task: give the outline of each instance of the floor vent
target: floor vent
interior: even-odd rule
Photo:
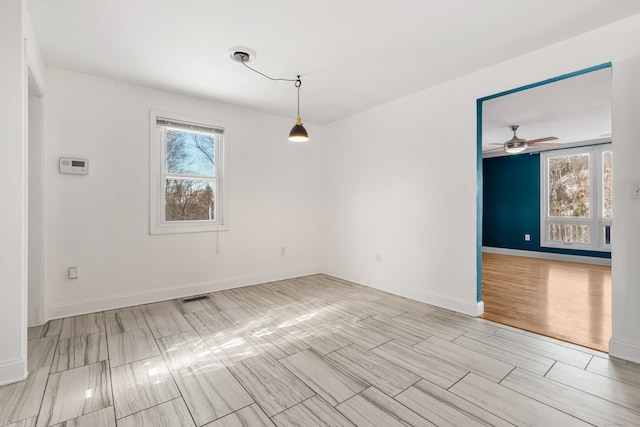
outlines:
[[[188,297],[181,300],[181,302],[186,303],[194,302],[197,301],[209,298],[205,295],[198,295],[196,296]]]

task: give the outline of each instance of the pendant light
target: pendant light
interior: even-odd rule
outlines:
[[[295,85],[297,89],[297,117],[296,122],[290,132],[289,137],[289,141],[296,142],[305,142],[309,140],[308,134],[302,123],[299,110],[300,106],[300,88],[301,84],[300,75],[298,75],[296,80]]]
[[[273,81],[285,81],[294,82],[297,89],[297,118],[295,124],[291,130],[288,139],[293,142],[305,142],[309,140],[308,134],[302,123],[300,116],[300,88],[302,83],[299,74],[296,79],[273,78],[249,66],[247,63],[251,61],[255,56],[255,52],[245,47],[236,47],[228,50],[231,59],[242,64],[249,69]]]

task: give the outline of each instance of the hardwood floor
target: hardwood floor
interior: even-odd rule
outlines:
[[[611,268],[606,266],[529,258],[487,253],[483,253],[482,282],[482,296],[485,307],[483,318],[598,350],[608,352],[608,341],[611,335]]]
[[[28,377],[25,381],[0,387],[0,427],[101,427],[366,426],[582,426],[593,425],[640,426],[640,365],[611,359],[606,354],[482,319],[474,318],[323,275],[315,275],[208,294],[205,298],[189,302],[174,300],[50,321],[47,325],[29,329]]]

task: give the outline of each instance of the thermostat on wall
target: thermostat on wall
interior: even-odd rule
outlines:
[[[77,174],[84,175],[88,174],[88,160],[86,159],[71,158],[61,157],[59,160],[59,172],[63,174]]]

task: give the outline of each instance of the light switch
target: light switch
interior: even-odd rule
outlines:
[[[78,268],[76,267],[68,267],[68,278],[71,279],[78,279]]]

